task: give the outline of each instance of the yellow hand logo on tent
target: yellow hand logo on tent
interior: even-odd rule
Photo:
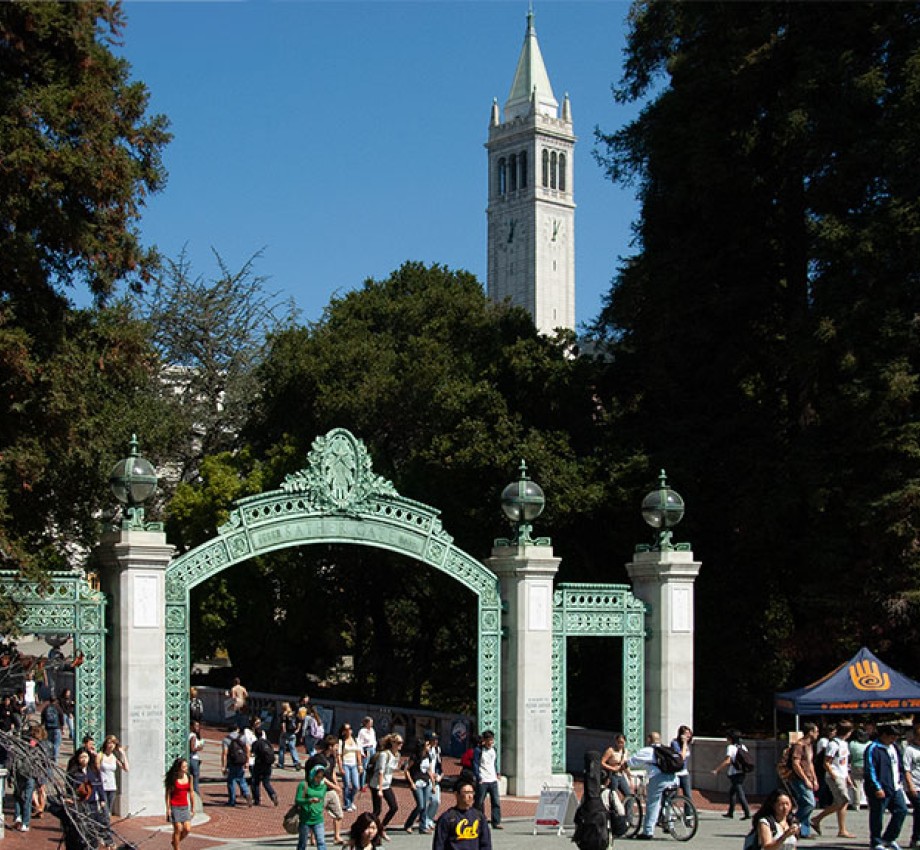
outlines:
[[[882,673],[877,662],[862,661],[848,667],[852,683],[858,690],[867,691],[883,691],[890,689],[890,678],[888,672]]]

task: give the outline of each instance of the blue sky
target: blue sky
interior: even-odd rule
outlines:
[[[526,0],[424,0],[236,2],[128,2],[123,54],[151,91],[151,109],[168,115],[174,139],[164,154],[169,177],[165,190],[149,200],[141,225],[144,241],[175,257],[185,244],[197,273],[213,273],[212,246],[235,269],[257,250],[264,252],[255,269],[270,278],[269,288],[295,300],[304,321],[318,320],[331,296],[360,286],[367,277],[383,278],[408,259],[472,271],[485,286],[486,238],[486,138],[492,97],[507,98],[526,29]],[[636,111],[614,103],[610,85],[620,80],[627,3],[586,0],[537,0],[534,5],[537,34],[557,100],[569,92],[578,142],[575,159],[577,322],[590,322],[597,315],[620,256],[630,254],[631,226],[638,209],[632,191],[614,186],[593,159],[595,126],[609,132],[623,125]]]

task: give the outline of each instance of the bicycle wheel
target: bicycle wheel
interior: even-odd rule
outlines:
[[[685,796],[678,794],[662,802],[662,825],[665,831],[678,841],[687,841],[693,838],[698,828],[698,813],[693,803]]]
[[[640,799],[634,794],[630,794],[625,797],[623,802],[628,829],[625,836],[631,838],[638,834],[642,827],[643,817],[643,808]]]

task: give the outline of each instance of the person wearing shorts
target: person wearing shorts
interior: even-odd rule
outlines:
[[[821,836],[821,822],[830,815],[836,813],[838,825],[837,837],[846,838],[857,837],[846,830],[846,818],[849,801],[849,788],[852,784],[849,771],[849,749],[848,740],[853,730],[852,724],[846,721],[842,721],[836,724],[831,724],[827,727],[829,740],[823,755],[825,763],[825,780],[832,797],[831,805],[824,808],[821,814],[811,819],[811,826],[815,833]]]
[[[192,818],[195,812],[195,797],[187,760],[180,757],[175,760],[166,775],[165,781],[167,821],[173,825],[172,846],[173,850],[179,850],[180,843],[189,835]]]

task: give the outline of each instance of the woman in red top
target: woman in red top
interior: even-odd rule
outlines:
[[[181,757],[176,759],[166,775],[165,779],[167,820],[173,824],[172,850],[178,850],[180,843],[190,832],[190,823],[195,811],[195,798],[187,761]]]

